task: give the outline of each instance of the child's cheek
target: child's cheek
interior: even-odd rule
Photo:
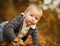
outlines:
[[[32,18],[29,14],[28,19],[32,19]]]
[[[34,21],[37,23],[35,24],[37,24],[39,20]]]

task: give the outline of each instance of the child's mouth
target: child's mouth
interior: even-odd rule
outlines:
[[[32,25],[34,25],[34,23],[30,21],[29,23]]]

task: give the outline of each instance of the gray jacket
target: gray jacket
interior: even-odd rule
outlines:
[[[24,19],[24,16],[21,14],[20,14],[12,20],[7,23],[4,27],[3,34],[4,39],[7,41],[13,41],[15,39],[22,28]],[[34,45],[37,46],[39,45],[38,34],[37,35],[38,31],[37,33],[36,29],[34,29],[30,28],[27,34],[27,36],[30,35],[32,36],[33,42]]]

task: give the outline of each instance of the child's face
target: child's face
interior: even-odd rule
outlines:
[[[25,13],[25,19],[28,26],[34,25],[37,24],[37,23],[41,17],[43,15],[41,14],[40,13],[37,9],[33,8],[32,9],[26,12]]]

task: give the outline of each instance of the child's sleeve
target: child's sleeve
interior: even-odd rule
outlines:
[[[39,46],[39,44],[38,33],[37,29],[33,29],[33,33],[31,34],[34,46]]]
[[[23,19],[23,15],[20,15],[18,16],[11,21],[7,24],[5,25],[3,35],[5,40],[10,41],[14,40],[16,37],[15,32],[14,34],[14,29],[15,29],[22,23]],[[17,30],[17,32],[18,32],[18,31]]]

